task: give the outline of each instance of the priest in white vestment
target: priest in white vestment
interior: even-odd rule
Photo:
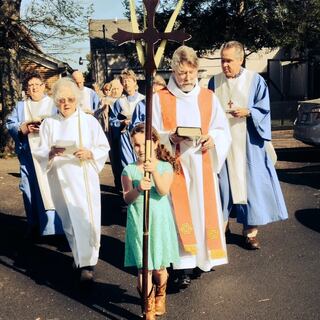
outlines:
[[[109,146],[107,139],[98,121],[91,115],[84,113],[78,106],[80,91],[72,80],[63,78],[56,82],[53,88],[53,98],[59,110],[59,114],[44,121],[40,131],[41,143],[40,147],[34,154],[41,161],[43,169],[47,171],[52,192],[53,200],[61,218],[64,230],[73,254],[75,267],[80,268],[80,281],[93,280],[93,266],[97,264],[99,254],[101,222],[101,209],[99,173],[103,168],[108,156]]]
[[[166,89],[161,90],[154,95],[153,106],[153,125],[160,133],[162,141],[172,152],[181,164],[184,174],[175,175],[171,190],[171,198],[180,241],[180,263],[173,266],[177,270],[189,269],[188,272],[179,272],[179,287],[186,287],[190,282],[190,277],[186,274],[196,267],[204,271],[209,271],[215,266],[224,264],[228,262],[223,224],[223,216],[221,207],[217,176],[226,158],[231,141],[229,126],[225,115],[216,96],[208,90],[200,87],[197,80],[199,63],[197,55],[193,49],[182,45],[175,52],[172,59],[172,67],[173,71]],[[201,128],[202,133],[197,137],[183,137],[176,135],[176,127]]]

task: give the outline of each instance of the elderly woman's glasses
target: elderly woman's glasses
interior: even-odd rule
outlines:
[[[76,98],[74,97],[70,98],[60,98],[58,101],[59,104],[71,103],[70,104],[75,102],[76,100]]]

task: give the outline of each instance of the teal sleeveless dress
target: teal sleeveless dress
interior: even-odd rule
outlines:
[[[171,263],[175,263],[179,262],[179,252],[177,234],[172,211],[168,196],[160,196],[157,192],[153,182],[150,193],[149,226],[149,247],[148,270],[158,270],[165,267],[169,267]],[[140,270],[142,267],[142,249],[143,227],[143,192],[138,197],[132,204],[128,205],[127,214],[126,236],[125,245],[125,266],[135,266]],[[137,187],[140,181],[143,177],[143,173],[135,163],[126,166],[123,171],[122,175],[127,176],[132,180],[133,187]],[[173,171],[171,164],[167,162],[159,161],[156,169],[160,174]]]

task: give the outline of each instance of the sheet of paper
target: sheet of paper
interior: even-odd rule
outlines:
[[[57,140],[55,146],[57,148],[65,148],[64,154],[74,154],[79,148],[77,146],[75,141],[69,140]]]

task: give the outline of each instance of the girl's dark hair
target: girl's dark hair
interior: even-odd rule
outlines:
[[[181,167],[180,165],[163,144],[160,144],[160,137],[158,133],[155,128],[152,127],[152,141],[155,142],[159,142],[158,145],[156,152],[156,156],[158,160],[160,160],[168,162],[172,165],[174,170],[177,174],[181,172]],[[145,125],[144,123],[140,123],[133,128],[131,132],[131,138],[133,138],[136,134],[140,133],[145,134]]]

